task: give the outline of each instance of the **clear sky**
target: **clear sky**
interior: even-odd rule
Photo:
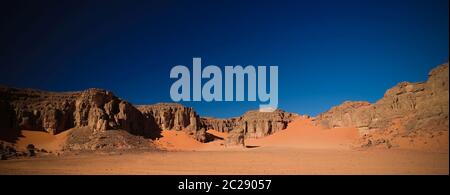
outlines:
[[[1,67],[0,84],[17,87],[37,88],[54,91],[70,91],[96,87],[113,91],[116,95],[135,104],[148,104],[171,101],[169,91],[171,85],[175,80],[169,78],[170,68],[179,64],[192,67],[192,57],[201,57],[204,65],[279,65],[279,107],[287,111],[315,115],[347,100],[365,100],[373,102],[381,98],[387,89],[402,81],[425,81],[430,69],[448,60],[449,46],[449,0],[360,0],[260,1],[239,1],[229,0],[207,1],[84,1],[18,1],[4,3],[0,9],[2,17],[0,61]],[[227,117],[237,116],[250,109],[257,109],[260,102],[183,102],[184,106],[193,106],[201,116]]]

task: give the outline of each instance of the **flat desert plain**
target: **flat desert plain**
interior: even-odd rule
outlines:
[[[204,143],[197,142],[181,131],[163,131],[160,139],[156,140],[155,144],[164,150],[146,151],[120,151],[108,152],[72,153],[60,155],[51,155],[32,158],[23,158],[0,161],[0,174],[209,174],[285,174],[289,175],[294,174],[449,174],[448,134],[446,140],[444,150],[438,150],[394,148],[367,148],[355,147],[354,143],[358,135],[357,129],[352,128],[324,129],[312,125],[308,119],[298,118],[289,124],[287,128],[272,135],[258,139],[245,139],[246,147],[225,147],[222,143],[227,134],[211,130],[207,131],[217,137],[215,141]],[[54,136],[41,132],[23,132],[24,137],[17,142],[18,147],[22,147],[31,141],[39,148],[45,147],[56,151],[65,138],[65,133]]]

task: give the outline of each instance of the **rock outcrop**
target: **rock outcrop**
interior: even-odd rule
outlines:
[[[357,127],[362,129],[368,127],[364,125],[371,119],[364,117],[366,116],[361,114],[362,110],[370,109],[372,105],[368,102],[360,101],[346,101],[340,105],[332,107],[331,109],[324,113],[319,114],[316,119],[320,124],[328,128],[345,127]]]
[[[212,129],[221,132],[230,133],[225,142],[229,145],[238,145],[243,144],[245,138],[257,138],[264,137],[284,129],[298,115],[278,110],[271,112],[249,111],[239,117],[225,119],[207,118],[200,118],[194,109],[175,103],[162,103],[151,105],[135,106],[115,96],[111,92],[100,89],[90,89],[78,92],[51,92],[29,89],[20,89],[5,87],[0,87],[0,137],[5,141],[12,141],[4,138],[16,137],[20,135],[20,130],[29,130],[44,131],[55,134],[72,128],[76,129],[71,133],[66,145],[68,149],[90,149],[144,147],[149,145],[147,141],[132,135],[157,136],[161,129],[168,130],[184,131],[198,141],[206,142],[208,137],[206,130]],[[449,85],[448,81],[449,65],[447,63],[430,70],[428,81],[416,83],[403,82],[386,91],[383,98],[372,104],[368,102],[345,102],[319,115],[313,121],[328,128],[345,127],[355,127],[359,129],[362,135],[362,146],[385,145],[390,148],[395,146],[402,139],[413,140],[417,137],[425,137],[430,138],[448,136],[449,122],[448,114],[449,108]],[[123,131],[110,131],[106,130],[125,130]]]
[[[288,123],[292,121],[298,115],[296,114],[285,112],[279,109],[272,112],[260,112],[259,110],[249,111],[240,117],[226,119],[206,118],[202,118],[202,121],[206,129],[213,129],[220,132],[230,132],[241,129],[245,131],[245,138],[258,138],[263,137],[269,135],[286,128]]]
[[[85,151],[94,150],[112,150],[143,149],[147,150],[157,148],[150,139],[146,139],[142,136],[136,136],[122,130],[111,130],[92,133],[92,129],[86,127],[74,129],[68,133],[68,137],[66,141],[63,146],[63,151],[76,151],[81,150]]]
[[[2,87],[0,89],[0,120],[0,131],[4,132],[24,129],[29,130],[46,131],[53,134],[56,134],[71,128],[76,128],[87,127],[95,132],[100,132],[113,129],[121,129],[137,135],[150,135],[154,127],[152,121],[148,121],[141,112],[129,103],[116,97],[109,91],[98,89],[90,89],[79,92],[62,92],[60,93],[29,89],[21,89]]]
[[[225,146],[241,146],[245,147],[245,134],[244,129],[238,129],[240,128],[236,129],[235,129],[229,132],[228,136],[225,138],[224,143]]]
[[[246,112],[241,118],[240,122],[241,128],[245,130],[245,136],[248,138],[258,138],[266,136],[274,133],[284,129],[287,127],[288,123],[292,121],[298,115],[296,114],[285,112],[279,109],[272,112],[261,112],[257,110],[251,111]]]
[[[439,66],[430,71],[428,81],[416,83],[402,82],[386,91],[383,98],[373,104],[366,102],[345,102],[338,106],[334,107],[328,111],[317,116],[316,122],[329,128],[340,127],[357,127],[363,135],[371,133],[380,134],[380,130],[382,135],[377,137],[390,137],[389,139],[394,135],[400,135],[404,136],[419,131],[449,131],[449,84],[448,80],[449,70],[449,65],[447,63]],[[375,143],[371,140],[367,140],[367,144],[372,145]],[[389,140],[380,140],[381,143],[389,143]],[[430,132],[430,136],[435,135]]]
[[[430,72],[428,81],[419,83],[402,82],[387,91],[382,99],[373,104],[366,102],[345,102],[338,106],[334,107],[328,111],[319,115],[317,119],[321,124],[330,128],[347,126],[348,127],[356,127],[361,130],[384,129],[391,125],[394,119],[403,120],[406,130],[410,131],[419,130],[448,130],[448,111],[449,107],[448,76],[448,63],[437,67]]]
[[[212,129],[221,132],[229,132],[240,127],[240,117],[229,118],[227,119],[223,119],[208,117],[202,117],[201,120],[206,129]]]
[[[183,106],[183,105],[175,103],[159,103],[152,105],[141,105],[137,106],[137,107],[147,119],[152,120],[158,125],[160,129],[167,130],[185,131],[194,138],[199,141],[204,142],[206,141],[206,132],[201,121],[199,116],[192,108]]]

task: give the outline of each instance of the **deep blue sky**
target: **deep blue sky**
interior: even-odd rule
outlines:
[[[230,0],[216,1],[76,1],[69,2],[51,1],[34,1],[28,2],[19,0],[10,5],[2,4],[1,12],[2,16],[0,61],[1,67],[0,84],[57,91],[80,90],[93,87],[107,89],[134,104],[147,104],[170,101],[169,89],[174,80],[169,78],[170,69],[177,64],[192,66],[192,57],[202,57],[203,65],[279,65],[279,107],[287,111],[315,115],[347,100],[365,100],[373,102],[382,97],[385,90],[402,81],[425,81],[431,68],[448,60],[449,46],[449,19],[448,0],[410,0],[400,1],[390,0],[348,1],[234,1]],[[250,109],[257,109],[259,102],[231,102],[201,103],[184,102],[183,104],[194,107],[200,115],[222,117],[237,116]]]

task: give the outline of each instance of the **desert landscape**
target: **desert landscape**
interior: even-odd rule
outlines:
[[[387,90],[383,98],[374,103],[359,101],[347,101],[316,116],[310,116],[278,110],[270,112],[249,111],[238,117],[223,119],[199,116],[194,109],[175,103],[159,103],[152,105],[133,105],[103,89],[90,89],[78,92],[50,92],[33,89],[22,89],[7,87],[0,87],[0,132],[1,148],[0,174],[194,174],[256,174],[295,174],[449,174],[448,74],[448,62],[436,67],[429,72],[427,81],[416,83],[403,82]]]

